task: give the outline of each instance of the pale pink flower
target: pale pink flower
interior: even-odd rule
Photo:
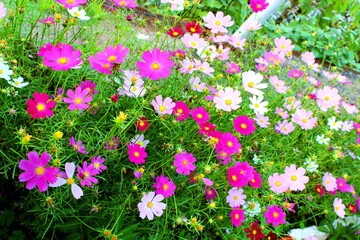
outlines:
[[[163,100],[162,97],[162,95],[157,95],[154,101],[154,98],[151,103],[154,108],[154,109],[158,114],[163,115],[167,114],[171,115],[174,107],[175,107],[175,103],[173,102],[171,98],[167,97]]]
[[[289,116],[288,112],[286,111],[282,108],[280,108],[276,107],[275,113],[282,117],[283,119],[287,119]]]
[[[246,40],[245,38],[241,38],[238,36],[236,36],[232,35],[229,39],[228,43],[234,47],[237,48],[241,48],[239,49],[244,50],[244,48],[243,48],[245,44]]]
[[[325,86],[324,89],[321,89],[317,91],[316,95],[317,99],[317,103],[321,110],[322,110],[326,112],[329,108],[337,106],[341,105],[340,104],[341,97],[338,93],[338,89],[329,87],[330,86]]]
[[[308,65],[310,64],[314,64],[315,62],[315,55],[311,52],[306,52],[301,55],[301,60]]]
[[[243,189],[241,188],[234,187],[228,191],[228,196],[226,197],[226,201],[228,202],[230,207],[240,207],[240,206],[245,204],[245,201],[246,195],[243,194]]]
[[[283,133],[281,134],[287,135],[292,132],[295,128],[295,127],[292,122],[287,122],[289,121],[285,120],[281,122],[280,122],[275,125],[275,130],[279,133]]]
[[[254,119],[259,126],[263,128],[267,128],[270,124],[269,119],[269,117],[259,114],[256,114],[256,118],[254,118]]]
[[[284,102],[283,107],[284,107],[289,111],[294,110],[292,109],[297,109],[301,107],[301,101],[296,99],[295,97],[287,97]]]
[[[250,31],[254,31],[259,30],[262,26],[260,22],[256,20],[248,20],[243,23],[244,29]]]
[[[269,78],[269,82],[275,87],[275,91],[279,93],[286,93],[286,92],[288,88],[289,87],[285,86],[285,82],[281,80],[276,76],[270,76]]]
[[[309,179],[309,177],[305,176],[306,170],[302,167],[296,169],[296,165],[295,164],[291,164],[290,167],[285,167],[285,177],[287,182],[288,182],[290,190],[295,191],[299,190],[300,191],[304,190],[305,188],[305,184],[308,183]]]
[[[336,178],[333,177],[331,173],[327,172],[323,175],[322,182],[326,190],[329,192],[336,190],[337,188]]]
[[[189,80],[190,85],[192,90],[199,92],[202,92],[206,86],[205,83],[203,83],[201,82],[199,77],[191,77]]]
[[[181,40],[187,48],[191,48],[200,49],[204,48],[206,46],[206,42],[202,37],[201,39],[199,34],[194,34],[192,35],[188,33],[186,33],[181,39]]]
[[[276,38],[274,39],[275,45],[276,47],[275,52],[280,53],[284,53],[286,54],[292,51],[294,47],[295,46],[290,44],[293,42],[289,39],[287,39],[283,36],[279,39],[280,38]]]
[[[304,109],[298,109],[292,116],[292,121],[298,124],[302,129],[307,130],[311,129],[316,125],[317,121],[317,117],[313,118],[310,117],[314,114],[313,113],[311,110],[307,111]]]
[[[231,21],[231,16],[227,15],[228,16],[224,16],[224,13],[220,11],[221,12],[217,12],[215,16],[212,12],[208,12],[207,16],[203,17],[204,23],[205,21],[205,26],[209,28],[209,30],[210,28],[212,33],[227,33],[227,31],[226,27],[229,27],[233,25],[235,21]]]
[[[225,111],[230,112],[231,110],[235,110],[239,108],[240,107],[239,105],[242,101],[242,99],[240,95],[241,94],[239,90],[234,90],[234,89],[230,87],[226,87],[225,90],[222,89],[218,91],[213,100],[217,109],[221,109]]]
[[[181,68],[178,70],[182,73],[187,73],[189,74],[196,70],[195,67],[195,62],[191,61],[189,58],[185,58],[180,64],[181,64]]]
[[[6,16],[6,10],[7,10],[2,2],[0,2],[0,19]]]
[[[166,204],[161,202],[164,198],[163,195],[159,194],[158,193],[155,197],[155,192],[148,192],[150,193],[144,195],[141,199],[141,201],[138,205],[138,207],[140,214],[140,218],[144,219],[146,216],[149,220],[153,220],[154,216],[154,215],[159,217],[163,214],[163,210],[166,208]]]
[[[333,204],[334,210],[337,215],[341,218],[344,218],[346,213],[345,212],[345,206],[342,202],[342,199],[336,198],[335,197]]]
[[[203,73],[207,75],[212,76],[212,74],[214,71],[214,70],[210,65],[207,61],[206,63],[206,61],[201,63],[200,61],[195,59],[195,69],[198,70]]]
[[[279,175],[278,173],[275,173],[271,176],[269,176],[268,181],[270,186],[270,190],[276,193],[283,193],[287,191],[289,187],[289,182],[285,179],[287,179],[286,175],[284,174]]]

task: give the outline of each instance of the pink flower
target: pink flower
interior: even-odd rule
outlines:
[[[267,0],[250,0],[250,7],[255,13],[260,12],[266,9],[269,5],[270,4],[265,1]]]
[[[165,101],[162,100],[162,95],[157,95],[154,101],[154,98],[151,103],[154,108],[155,111],[160,115],[170,114],[174,111],[173,110],[176,105],[174,102],[172,102],[171,98],[167,97],[163,100]]]
[[[333,177],[331,173],[327,172],[323,175],[322,182],[326,190],[329,192],[329,191],[333,191],[337,189],[337,187],[336,178]]]
[[[55,183],[51,184],[48,185],[51,187],[58,187],[63,185],[67,183],[69,185],[71,185],[71,191],[75,199],[79,199],[82,195],[83,197],[83,192],[81,188],[76,184],[75,183],[73,176],[75,171],[75,165],[72,161],[71,163],[65,163],[65,178],[58,177]]]
[[[101,52],[96,56],[99,58],[103,59],[107,59],[108,62],[112,64],[123,64],[125,58],[128,54],[129,52],[129,48],[125,47],[124,47],[120,44],[118,44],[115,48],[112,46],[107,46],[104,51],[105,52]]]
[[[248,182],[251,187],[254,188],[261,188],[262,184],[262,180],[263,181],[260,174],[255,170],[253,172],[254,177]]]
[[[92,160],[91,164],[92,163],[94,167],[94,168],[97,172],[97,174],[101,173],[102,171],[106,170],[107,167],[103,165],[103,164],[105,160],[105,159],[100,156],[99,156],[91,158],[93,159]]]
[[[138,205],[138,207],[140,214],[140,218],[144,219],[146,216],[149,220],[153,220],[154,216],[160,216],[163,214],[163,210],[166,208],[166,204],[161,202],[164,198],[163,195],[159,194],[155,196],[155,192],[148,192],[150,193],[144,195],[141,199],[141,201]]]
[[[292,122],[289,122],[285,120],[281,122],[278,122],[275,126],[275,130],[279,133],[283,133],[281,134],[287,135],[292,132],[295,128],[295,127]]]
[[[200,124],[200,130],[197,132],[203,136],[208,136],[214,131],[216,127],[213,123],[209,122],[204,123]]]
[[[190,85],[192,90],[199,92],[202,92],[205,88],[206,87],[205,83],[203,83],[201,82],[199,77],[191,77],[189,80]]]
[[[297,78],[295,79],[301,78],[304,74],[302,71],[302,70],[295,68],[291,70],[288,72],[288,77],[291,78]]]
[[[78,170],[77,178],[80,182],[80,185],[83,186],[87,185],[85,186],[91,187],[93,184],[98,182],[98,180],[92,176],[98,175],[97,174],[98,170],[95,169],[93,164],[88,165],[87,161],[84,161],[83,163],[83,167],[78,166],[77,170]]]
[[[321,110],[326,111],[330,108],[335,106],[339,106],[340,104],[341,97],[338,93],[338,89],[329,87],[330,86],[325,86],[324,89],[321,89],[316,92],[317,102],[317,103]]]
[[[288,112],[286,111],[282,108],[276,107],[275,113],[282,117],[283,119],[287,119],[289,116]]]
[[[230,207],[234,208],[235,207],[240,207],[240,206],[245,204],[245,201],[246,195],[243,194],[243,190],[242,188],[238,188],[234,187],[228,191],[228,196],[226,197],[226,201],[229,203]]]
[[[226,63],[227,70],[226,71],[227,73],[232,74],[239,73],[241,69],[240,69],[239,65],[238,65],[234,62],[230,62]]]
[[[84,4],[88,1],[86,0],[55,0],[59,3],[64,5],[64,9],[65,8],[71,9],[75,7],[79,7],[79,6]]]
[[[177,101],[179,102],[175,102],[175,106],[172,113],[176,118],[177,121],[181,121],[181,122],[187,119],[190,111],[189,107],[182,101]]]
[[[96,87],[96,83],[91,81],[92,80],[86,80],[81,82],[80,82],[79,86],[80,86],[82,91],[86,89],[87,91],[88,89],[88,94],[91,95],[96,94],[99,92],[94,88]]]
[[[297,169],[295,164],[291,164],[290,167],[285,167],[285,178],[289,185],[290,190],[294,191],[299,190],[301,191],[305,189],[305,184],[309,181],[309,177],[305,176],[306,169],[305,171],[305,169],[301,167]]]
[[[270,125],[269,118],[269,117],[259,114],[258,115],[257,113],[256,118],[254,118],[254,119],[258,125],[262,128],[266,128]]]
[[[183,153],[178,153],[174,156],[175,162],[174,160],[174,165],[176,168],[176,172],[180,174],[189,175],[190,175],[190,173],[196,169],[196,167],[193,163],[197,162],[196,161],[195,157],[191,153],[187,153],[186,151],[181,152]]]
[[[57,168],[47,166],[50,160],[51,156],[47,152],[43,152],[40,157],[36,151],[32,151],[27,154],[28,160],[22,159],[19,163],[19,168],[25,171],[19,175],[19,182],[26,182],[26,189],[30,190],[37,187],[40,192],[45,192],[48,188],[48,183],[55,183],[57,179],[56,176],[58,172]]]
[[[155,193],[163,195],[164,198],[167,198],[173,195],[176,188],[176,186],[173,181],[170,181],[168,177],[166,177],[162,174],[156,178],[156,182],[153,184],[153,188],[155,188]]]
[[[136,5],[136,0],[111,0],[114,4],[116,6],[123,8],[127,8],[132,9],[137,7],[138,5],[137,3]]]
[[[306,52],[301,55],[301,60],[308,65],[316,63],[315,62],[315,57],[314,53],[310,52]]]
[[[165,51],[161,51],[157,48],[155,48],[152,52],[148,51],[145,51],[142,56],[144,62],[138,61],[136,65],[140,71],[140,75],[143,77],[147,77],[151,79],[152,80],[158,80],[161,78],[167,78],[171,73],[171,69],[174,65],[174,64],[170,59],[170,55]]]
[[[43,118],[52,117],[54,113],[51,109],[55,107],[56,106],[56,102],[52,100],[50,100],[48,95],[45,93],[34,92],[34,100],[29,98],[26,102],[27,107],[27,111],[30,115],[30,118]]]
[[[201,39],[199,34],[192,34],[186,33],[181,39],[181,40],[186,47],[189,48],[193,48],[198,50],[203,49],[204,49],[206,45],[206,41],[202,38]]]
[[[336,180],[337,188],[337,189],[341,191],[342,192],[348,192],[349,186],[350,185],[348,185],[346,180],[340,177]]]
[[[39,20],[37,21],[45,24],[45,25],[49,25],[54,24],[54,18],[50,16],[51,17],[44,18],[43,20]]]
[[[313,113],[311,110],[307,111],[304,109],[298,109],[292,116],[292,121],[298,124],[302,129],[307,130],[311,129],[316,125],[317,121],[317,117],[313,118],[310,117],[314,114]]]
[[[80,139],[76,144],[75,140],[76,139],[72,136],[69,140],[70,145],[77,151],[83,154],[87,154],[85,147],[85,146],[82,145],[82,141]]]
[[[205,21],[205,26],[209,28],[209,30],[210,28],[212,33],[227,33],[227,31],[226,27],[229,27],[233,25],[235,21],[231,21],[231,16],[228,15],[224,17],[224,13],[220,11],[216,13],[216,17],[212,12],[208,12],[207,16],[203,17],[204,23]]]
[[[204,123],[211,119],[210,118],[209,114],[204,107],[201,106],[197,108],[193,108],[190,112],[191,117],[196,121],[199,125]]]
[[[145,150],[146,149],[142,147],[138,144],[127,144],[128,151],[127,152],[130,162],[132,162],[136,164],[141,164],[145,163],[145,160],[147,156],[147,154]]]
[[[239,49],[244,50],[243,46],[245,45],[246,39],[244,38],[241,39],[239,36],[234,36],[234,35],[230,37],[228,43],[232,45],[232,46],[236,48],[241,48]]]
[[[276,92],[281,93],[286,93],[286,92],[288,88],[289,87],[285,86],[285,82],[281,80],[276,76],[271,76],[269,77],[269,81],[274,87]]]
[[[91,68],[96,70],[101,73],[107,74],[108,75],[112,74],[112,70],[114,66],[113,64],[108,61],[107,57],[101,54],[101,52],[99,52],[94,55],[96,56],[89,56],[89,58],[88,58]],[[101,57],[102,55],[102,59]]]
[[[241,106],[239,105],[242,101],[240,94],[241,94],[239,90],[234,90],[234,89],[230,87],[226,87],[225,90],[222,89],[218,91],[213,100],[217,109],[220,109],[229,112],[237,109]]]
[[[250,167],[247,162],[236,162],[234,166],[229,168],[228,171],[228,180],[230,185],[234,187],[239,187],[237,188],[245,187],[250,180],[254,177],[253,173],[254,169],[251,165]]]
[[[246,116],[238,116],[233,120],[234,128],[237,132],[238,132],[243,135],[249,135],[253,134],[256,129],[255,123],[253,119],[249,118]]]
[[[52,47],[48,50],[44,52],[43,53],[44,61],[43,59],[43,64],[48,67],[56,71],[62,71],[60,70],[66,71],[70,69],[79,68],[82,62],[81,57],[80,59],[81,54],[80,50],[74,50],[72,46],[70,45],[64,44],[62,43]]]
[[[205,192],[205,199],[210,200],[211,200],[217,197],[218,196],[216,190],[214,188],[207,186],[206,185]]]
[[[271,222],[275,228],[276,227],[280,224],[285,224],[285,219],[286,215],[282,210],[281,208],[276,205],[271,205],[273,206],[267,206],[267,210],[264,214],[264,216],[266,219],[266,223],[270,224]]]
[[[334,210],[337,215],[341,218],[344,218],[346,213],[345,212],[345,206],[342,202],[342,199],[336,198],[335,197],[333,204]]]
[[[287,54],[287,53],[292,51],[294,47],[295,46],[290,44],[293,42],[289,39],[287,39],[283,36],[279,39],[280,38],[275,38],[274,40],[276,48],[275,52],[278,53],[282,53]]]
[[[289,187],[289,183],[290,182],[286,181],[287,176],[286,178],[285,174],[280,175],[277,173],[275,173],[271,176],[269,176],[268,181],[270,186],[270,190],[276,193],[282,193],[286,192]]]
[[[230,132],[227,132],[223,134],[219,140],[218,144],[216,145],[216,149],[220,149],[230,155],[237,153],[238,153],[241,148],[241,144],[239,142],[238,138],[235,136]]]
[[[7,10],[2,2],[0,2],[0,19],[6,16],[6,10]]]
[[[244,214],[244,210],[239,208],[232,208],[232,210],[230,214],[231,221],[235,228],[236,227],[241,226],[242,224],[242,222],[245,218]]]
[[[73,111],[76,109],[78,109],[80,111],[89,107],[88,103],[92,101],[92,95],[88,95],[89,91],[86,89],[82,90],[80,86],[75,89],[75,93],[73,90],[67,90],[67,92],[66,92],[69,97],[70,98],[63,98],[63,100],[64,102],[69,104],[68,109],[72,111]]]

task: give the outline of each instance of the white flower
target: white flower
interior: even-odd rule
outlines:
[[[242,72],[242,79],[243,85],[245,90],[255,95],[263,95],[263,92],[260,90],[258,89],[263,89],[267,88],[268,85],[265,83],[261,83],[262,79],[263,81],[263,77],[260,73],[256,73],[252,71]]]
[[[201,82],[199,77],[191,77],[189,80],[190,85],[192,90],[199,92],[202,92],[206,86],[205,83],[203,83]]]
[[[306,160],[304,164],[306,169],[306,171],[312,172],[311,173],[316,171],[319,165],[315,162],[310,159],[311,158],[306,158]]]
[[[245,211],[245,215],[252,217],[256,216],[261,213],[261,207],[259,203],[255,201],[247,201],[243,207],[243,208]]]
[[[149,37],[151,36],[147,35],[141,33],[138,33],[137,36],[138,39],[143,40],[149,39]]]
[[[10,67],[2,62],[0,62],[0,78],[4,78],[6,80],[10,80],[10,75],[14,74],[13,73],[13,71],[8,68]]]
[[[161,202],[164,198],[163,195],[159,194],[158,193],[155,197],[155,192],[148,192],[150,193],[144,195],[141,200],[142,201],[138,204],[138,208],[140,212],[140,218],[144,219],[146,216],[149,220],[153,220],[154,216],[154,215],[159,217],[163,214],[163,210],[166,208],[166,204]]]
[[[90,19],[90,17],[86,16],[86,12],[83,10],[79,10],[79,8],[77,7],[75,7],[71,9],[68,9],[69,14],[73,16],[73,17],[80,18],[78,19],[86,21]]]
[[[29,84],[28,82],[24,82],[24,79],[22,77],[18,77],[18,78],[13,79],[13,81],[9,81],[8,83],[13,86],[17,88],[22,88],[28,85]]]
[[[214,98],[213,101],[214,102],[217,109],[221,109],[228,112],[238,109],[240,107],[239,105],[242,101],[241,95],[240,91],[232,89],[231,87],[226,87],[225,90],[222,89],[218,91],[218,92]]]
[[[255,153],[254,156],[252,159],[253,160],[255,164],[260,164],[258,163],[263,164],[263,162]]]
[[[351,121],[346,121],[342,122],[341,130],[343,131],[350,132],[353,128],[353,122]]]
[[[267,111],[268,113],[268,108],[265,107],[269,104],[268,103],[267,101],[263,101],[264,98],[263,95],[259,95],[257,99],[257,97],[256,95],[252,95],[254,96],[250,98],[251,105],[249,107],[254,110],[255,115],[256,114],[259,114],[264,115]]]
[[[329,143],[330,139],[331,138],[325,138],[324,134],[316,136],[316,141],[320,144],[328,145],[327,144]]]
[[[343,121],[336,121],[336,118],[337,117],[333,116],[329,118],[328,121],[328,126],[329,126],[331,130],[335,130],[338,131],[341,127],[343,123],[341,122]]]
[[[132,138],[130,142],[133,144],[139,144],[141,147],[146,148],[147,144],[151,141],[147,140],[144,140],[144,134],[142,134],[140,135],[138,134],[136,135]]]

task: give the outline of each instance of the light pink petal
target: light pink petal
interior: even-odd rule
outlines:
[[[58,187],[63,185],[67,183],[67,182],[68,181],[63,178],[57,178],[56,182],[52,184],[49,184],[50,187]]]
[[[83,197],[83,192],[81,188],[76,184],[72,184],[71,186],[71,190],[73,195],[76,199],[79,199],[82,195]]]
[[[74,175],[75,169],[75,165],[72,161],[71,163],[65,163],[65,171],[68,177],[69,178],[70,178]]]

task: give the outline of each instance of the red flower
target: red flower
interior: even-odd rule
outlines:
[[[246,233],[246,237],[252,240],[258,240],[264,238],[265,236],[262,232],[262,231],[258,223],[258,221],[251,223],[250,228],[245,228],[244,230],[247,234]]]
[[[139,120],[135,122],[136,127],[140,132],[144,132],[149,126],[150,125],[148,119],[145,117],[139,117]]]
[[[323,197],[325,193],[324,187],[323,189],[322,186],[319,184],[317,184],[315,188],[315,190],[319,195]]]
[[[277,235],[275,233],[271,232],[270,231],[266,237],[267,240],[277,240]]]
[[[201,25],[195,22],[189,22],[187,23],[186,24],[186,30],[190,33],[192,33],[201,34],[202,30],[201,26],[199,26]]]
[[[53,116],[53,112],[51,109],[55,107],[56,103],[54,100],[50,100],[48,95],[45,93],[34,92],[34,100],[29,98],[26,102],[27,107],[27,111],[30,115],[31,118],[44,118]]]
[[[178,37],[184,35],[184,31],[180,28],[176,26],[174,28],[170,29],[169,29],[167,33],[172,37]]]
[[[349,203],[348,206],[350,212],[355,213],[357,212],[356,206],[352,204]]]

